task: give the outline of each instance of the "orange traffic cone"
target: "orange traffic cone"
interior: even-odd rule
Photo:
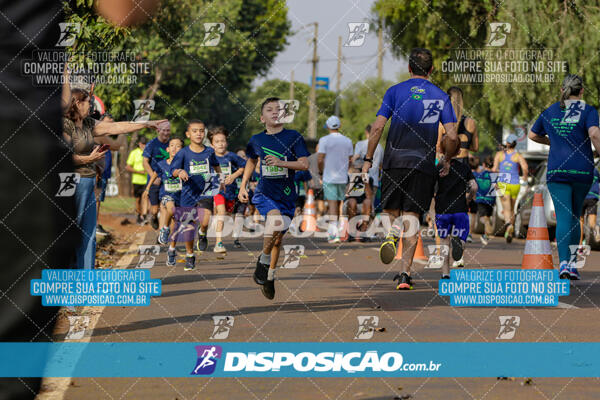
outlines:
[[[421,263],[427,263],[429,259],[425,256],[424,251],[422,239],[419,232],[418,240],[414,255],[412,260]],[[400,237],[397,246],[397,253],[395,259],[402,259],[402,237]]]
[[[546,221],[544,213],[544,207],[543,198],[541,193],[535,193],[534,196],[532,209],[531,213],[522,263],[522,269],[553,269],[552,253]]]
[[[313,189],[309,189],[307,194],[307,198],[303,212],[303,216],[301,226],[301,230],[304,232],[314,232],[317,230],[316,219],[316,211],[314,194]]]

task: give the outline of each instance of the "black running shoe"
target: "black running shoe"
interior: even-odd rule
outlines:
[[[144,221],[144,219],[139,213],[137,216],[136,222],[138,225],[142,225]]]
[[[450,279],[450,275],[444,274],[442,274],[441,279]]]
[[[240,241],[237,239],[235,239],[234,242],[234,247],[237,248],[241,248],[241,246],[242,246]]]
[[[395,281],[398,280],[398,284],[396,288],[398,290],[411,290],[413,289],[411,277],[406,273],[404,271],[403,273],[396,275],[393,280]]]
[[[201,252],[203,252],[207,249],[208,245],[208,241],[205,233],[204,235],[199,229],[198,232],[198,239],[196,245],[197,250]]]
[[[268,299],[271,300],[274,298],[275,294],[275,288],[274,284],[275,280],[266,280],[264,284],[264,285],[261,286],[261,291],[264,296]]]
[[[185,257],[186,263],[184,269],[184,271],[190,271],[195,269],[195,256],[187,256]]]
[[[255,271],[253,275],[253,278],[256,284],[260,285],[264,285],[267,280],[269,266],[260,262],[260,255],[258,261],[257,259],[256,267]]]
[[[452,256],[453,260],[458,261],[456,260],[461,260],[463,255],[463,245],[461,239],[455,236],[452,236],[451,238]]]
[[[150,222],[153,229],[157,230],[159,226],[158,216],[157,215],[153,215],[151,218],[151,222]]]
[[[96,235],[103,236],[105,236],[109,234],[102,226],[103,225],[97,225],[96,231]]]

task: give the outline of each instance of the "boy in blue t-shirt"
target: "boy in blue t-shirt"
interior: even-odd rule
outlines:
[[[203,122],[198,120],[191,120],[188,125],[186,135],[191,141],[190,145],[178,152],[171,164],[172,176],[182,179],[181,207],[196,207],[199,225],[198,232],[199,236],[198,243],[204,245],[204,248],[199,248],[200,252],[207,248],[206,233],[213,207],[213,197],[206,191],[211,189],[211,181],[215,173],[222,173],[215,155],[214,149],[204,146],[205,126]],[[186,255],[186,264],[184,271],[193,270],[195,266],[195,257],[193,251],[193,237],[185,239]]]
[[[210,130],[208,136],[221,169],[221,174],[220,179],[223,183],[218,194],[214,198],[214,203],[216,208],[216,212],[219,217],[216,226],[216,243],[214,249],[214,253],[226,253],[226,249],[222,242],[222,234],[224,223],[224,217],[228,212],[234,214],[234,218],[237,214],[243,215],[244,208],[242,203],[236,200],[238,192],[238,186],[236,181],[243,173],[246,161],[235,153],[227,151],[227,140],[228,132],[224,127],[220,126]],[[238,248],[239,242],[236,236],[234,244]]]
[[[180,178],[172,176],[171,169],[171,164],[175,156],[183,147],[185,142],[180,138],[174,138],[169,141],[167,149],[169,155],[168,159],[159,161],[156,165],[144,192],[145,196],[150,191],[156,178],[161,180],[161,185],[159,190],[160,212],[160,227],[158,239],[159,244],[166,245],[169,239],[170,231],[170,226],[174,223],[173,218],[176,207],[179,207],[182,186]],[[167,252],[167,266],[175,266],[176,258],[175,242],[173,237]]]
[[[246,164],[238,197],[240,201],[246,203],[249,199],[248,192],[246,187],[256,166],[258,157],[260,160],[260,179],[251,202],[265,219],[265,231],[262,251],[257,261],[254,276],[254,281],[261,286],[262,294],[269,299],[273,299],[275,294],[274,280],[275,276],[275,270],[279,256],[282,238],[288,225],[287,220],[293,218],[297,194],[295,188],[294,179],[296,170],[308,170],[309,165],[308,160],[309,153],[302,135],[297,131],[284,129],[279,117],[280,111],[279,98],[272,97],[265,100],[261,106],[261,122],[265,124],[265,131],[252,136],[247,146],[246,153],[248,159]]]

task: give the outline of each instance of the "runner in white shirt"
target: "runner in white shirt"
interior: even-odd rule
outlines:
[[[337,116],[330,116],[326,122],[326,126],[330,133],[319,140],[318,149],[318,159],[319,171],[322,172],[324,198],[327,202],[331,222],[329,228],[329,241],[333,243],[340,243],[338,224],[340,204],[345,198],[346,185],[348,181],[348,171],[352,160],[353,150],[352,140],[340,133],[339,130],[341,123]]]

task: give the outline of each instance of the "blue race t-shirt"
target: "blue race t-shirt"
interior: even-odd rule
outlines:
[[[213,168],[219,165],[214,153],[214,149],[207,147],[201,152],[197,153],[191,150],[188,145],[176,154],[171,164],[171,170],[179,169],[183,169],[187,172],[189,179],[182,183],[181,206],[188,207],[195,206],[198,201],[204,198],[212,197],[207,192],[211,187],[211,182],[215,175]]]
[[[431,175],[435,175],[435,157],[439,122],[443,124],[456,122],[456,117],[448,96],[444,91],[429,81],[421,78],[413,78],[390,87],[385,93],[382,104],[377,114],[391,119],[390,127],[385,148],[382,168],[385,170],[395,168],[413,168]]]
[[[561,109],[559,102],[555,103],[542,112],[530,130],[540,136],[548,136],[551,144],[549,149],[547,182],[571,182],[592,183],[594,166],[591,143],[588,133],[588,129],[599,124],[598,111],[581,100],[565,100],[566,109]]]
[[[306,187],[304,183],[308,181],[312,180],[312,176],[308,170],[304,170],[300,171],[296,171],[294,180],[295,182],[296,190],[298,194],[298,196],[306,196]],[[301,181],[304,184],[300,185]]]
[[[593,182],[589,192],[588,193],[586,197],[586,199],[600,199],[600,175],[597,170],[598,169],[594,168],[593,175]]]
[[[221,173],[223,176],[230,175],[234,173],[241,168],[244,168],[246,161],[242,158],[236,154],[232,152],[226,152],[224,156],[219,156],[215,155],[221,168]],[[225,192],[219,192],[228,200],[233,200],[236,198],[238,190],[237,178],[232,184],[225,186]]]
[[[272,200],[288,204],[292,203],[296,200],[297,196],[294,183],[295,171],[287,168],[271,166],[267,166],[264,162],[266,155],[273,155],[285,161],[296,161],[300,158],[309,156],[304,139],[300,133],[294,130],[283,129],[281,132],[274,134],[268,134],[264,131],[251,137],[246,150],[247,158],[256,159],[260,157],[261,164],[260,167],[260,179],[256,189],[255,194],[262,194]]]
[[[180,178],[172,176],[171,170],[171,166],[166,160],[162,160],[157,163],[158,174],[161,181],[161,186],[159,190],[159,198],[161,199],[167,195],[173,199],[176,205],[179,205],[182,187],[182,183]]]
[[[495,196],[490,195],[492,184],[492,180],[489,171],[485,170],[480,172],[472,172],[475,178],[478,186],[476,197],[476,203],[480,203],[484,204],[493,205],[495,204],[496,200]]]
[[[168,146],[169,142],[162,143],[158,138],[154,138],[146,144],[142,156],[149,159],[150,166],[152,170],[158,173],[157,165],[159,161],[169,159],[169,154],[166,150]]]

